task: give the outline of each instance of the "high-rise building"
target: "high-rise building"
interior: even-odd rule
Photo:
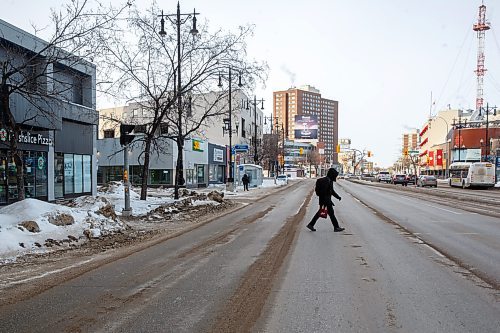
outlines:
[[[285,137],[289,140],[300,139],[295,137],[296,121],[295,123],[296,116],[312,116],[318,120],[318,125],[317,138],[311,138],[311,142],[320,142],[324,143],[324,151],[323,155],[326,163],[338,163],[338,158],[336,148],[338,141],[338,101],[322,98],[320,91],[310,85],[306,85],[298,88],[294,87],[283,91],[277,91],[273,93],[273,114],[280,128],[283,126]]]
[[[418,149],[418,131],[419,130],[415,129],[414,130],[408,133],[404,133],[403,135],[402,146],[401,152],[408,151],[417,151]]]

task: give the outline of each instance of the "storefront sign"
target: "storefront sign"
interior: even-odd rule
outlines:
[[[0,141],[4,142],[5,141],[7,140],[7,131],[3,128],[1,128],[0,131]]]
[[[19,134],[18,138],[18,142],[21,143],[40,145],[50,146],[54,145],[52,140],[48,135],[40,133],[33,133],[29,131],[23,131]]]
[[[203,152],[203,149],[201,148],[201,144],[204,142],[199,140],[193,139],[192,140],[192,150],[195,151]]]
[[[37,164],[37,166],[39,170],[43,170],[45,166],[45,161],[44,157],[40,156],[38,159]]]
[[[216,162],[224,162],[224,151],[220,149],[214,148],[213,153],[213,160]]]

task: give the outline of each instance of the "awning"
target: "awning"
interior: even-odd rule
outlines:
[[[424,151],[423,152],[419,154],[419,158],[420,157],[427,155],[428,151],[426,150]]]
[[[422,136],[428,129],[428,123],[422,130],[419,134],[419,136]]]
[[[418,145],[421,147],[427,143],[428,142],[428,138],[425,138],[424,141],[423,141]]]

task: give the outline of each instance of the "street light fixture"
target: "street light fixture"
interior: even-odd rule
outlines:
[[[224,122],[223,133],[226,132],[229,134],[229,148],[230,152],[229,171],[229,176],[227,180],[227,185],[229,190],[232,191],[234,184],[234,171],[233,160],[232,137],[233,132],[232,123],[232,67],[228,66],[228,78],[227,76],[228,83],[228,106],[229,110],[228,118],[223,119]],[[223,73],[219,73],[219,80],[218,87],[222,89],[222,78],[225,77]],[[243,86],[242,82],[241,73],[240,71],[238,74],[238,88]],[[236,121],[236,134],[239,126],[239,121]]]
[[[178,127],[182,129],[182,113],[183,109],[182,104],[182,100],[181,69],[181,25],[187,22],[192,16],[193,20],[193,25],[190,31],[191,34],[195,35],[199,32],[196,27],[196,15],[200,15],[195,10],[189,14],[181,14],[180,9],[180,4],[178,1],[176,14],[170,14],[164,15],[163,10],[160,16],[161,18],[161,24],[159,34],[162,37],[166,36],[165,25],[165,17],[169,20],[171,24],[175,25],[177,29],[177,97]],[[175,179],[175,192],[177,195],[178,187],[184,184],[183,169],[183,160],[182,153],[178,155],[176,169],[178,172]],[[184,19],[180,18],[184,16]],[[179,131],[179,137],[181,134]]]

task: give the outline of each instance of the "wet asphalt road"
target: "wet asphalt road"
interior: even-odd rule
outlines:
[[[341,187],[336,187],[343,200],[336,207],[337,216],[347,231],[342,234],[334,233],[331,224],[325,220],[318,221],[316,233],[302,228],[296,245],[267,305],[264,313],[256,327],[259,332],[500,332],[500,291],[475,276],[472,271],[489,278],[498,284],[500,277],[500,220],[439,205],[354,183],[340,181]],[[363,202],[379,211],[390,219],[384,218],[365,206]],[[315,201],[308,214],[309,219],[316,209]],[[360,198],[361,202],[351,196],[346,190]],[[446,258],[451,253],[453,260]]]
[[[411,198],[370,187],[341,181],[338,191],[343,199],[336,207],[337,216],[347,232],[334,233],[331,223],[323,219],[317,222],[317,232],[309,232],[304,226],[317,210],[317,200],[314,196],[297,231],[295,242],[272,287],[272,291],[252,331],[262,332],[498,332],[500,325],[500,290],[487,282],[498,283],[500,262],[500,220]],[[262,199],[247,197],[249,205],[190,232],[96,269],[16,304],[0,307],[0,332],[208,332],[254,263],[288,220],[296,215],[314,183],[308,179]],[[258,284],[247,292],[261,294]],[[366,207],[363,202],[379,211]]]

